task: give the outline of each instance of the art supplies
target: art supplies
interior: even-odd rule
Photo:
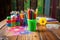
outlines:
[[[36,17],[38,14],[38,9],[36,9],[35,11]]]
[[[36,25],[37,27],[36,19],[34,20],[28,20],[28,30],[31,31],[36,31]]]
[[[28,13],[28,19],[32,19],[30,20],[35,19],[36,19],[36,13],[33,11],[35,10],[29,9],[27,15]]]
[[[7,20],[10,20],[12,18],[9,16],[8,15]]]
[[[35,12],[33,9],[30,9],[28,10],[28,13],[25,13],[22,10],[20,14],[18,12],[14,12],[13,15],[9,16],[7,18],[9,21],[7,21],[7,23],[8,25],[7,25],[8,27],[11,25],[11,27],[15,27],[18,26],[19,27],[21,26],[21,27],[25,27],[28,26],[29,31],[36,31],[36,14],[37,14],[37,10],[36,13]],[[15,15],[14,13],[16,13]],[[27,17],[29,18],[27,19]],[[28,14],[28,15],[27,15]],[[8,24],[9,23],[9,24]]]
[[[11,27],[11,17],[9,15],[7,18],[7,26]]]
[[[28,21],[28,30],[31,31],[36,31],[36,23],[37,25],[36,20],[36,12],[35,14],[34,10],[30,9],[28,11],[28,17],[29,17],[27,21]]]
[[[28,16],[28,19],[30,19],[30,10],[29,8],[27,12]]]

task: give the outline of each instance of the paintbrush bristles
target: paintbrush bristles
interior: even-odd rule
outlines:
[[[36,12],[32,9],[28,9],[28,19],[36,19],[37,12]]]

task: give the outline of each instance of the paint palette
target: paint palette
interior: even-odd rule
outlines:
[[[24,27],[11,27],[13,28],[8,28],[8,31],[15,32],[20,32],[25,30]]]
[[[11,29],[9,26],[7,31],[5,32],[10,33],[11,33],[10,37],[12,35],[16,35],[27,34],[31,33],[31,32],[27,30],[27,27],[23,27],[19,26],[20,27],[12,27]]]

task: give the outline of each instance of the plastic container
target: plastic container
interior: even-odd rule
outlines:
[[[16,22],[16,26],[20,26],[20,22]]]
[[[16,22],[11,22],[11,26],[14,27],[16,26]]]
[[[10,27],[11,27],[11,23],[7,23],[7,26]]]
[[[9,16],[8,15],[7,20],[11,20],[11,17]]]
[[[11,23],[11,20],[7,20],[7,23]]]
[[[37,24],[36,20],[28,20],[28,30],[31,31],[36,31],[36,28]]]

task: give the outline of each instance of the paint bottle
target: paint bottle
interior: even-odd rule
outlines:
[[[8,15],[7,20],[11,20],[11,17],[9,16]]]
[[[16,26],[16,20],[12,19],[14,20],[11,20],[11,24],[13,28],[14,27]]]
[[[7,19],[7,26],[10,27],[11,27],[11,16],[8,16]]]
[[[16,26],[20,26],[20,18],[17,17],[16,22]]]
[[[27,14],[25,12],[24,17],[24,22],[25,24],[23,25],[27,26]]]
[[[7,27],[11,27],[11,23],[7,23]]]
[[[11,23],[12,27],[15,27],[16,25],[16,16],[14,16],[10,15],[12,16],[11,19]]]

